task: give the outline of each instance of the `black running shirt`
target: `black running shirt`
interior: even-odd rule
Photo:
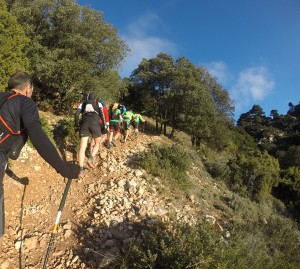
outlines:
[[[33,122],[40,122],[39,118],[38,109],[34,101],[30,98],[20,94],[10,98],[4,102],[1,108],[1,115],[10,128],[15,132],[20,131],[25,128]],[[0,99],[3,95],[7,96],[7,93],[0,93]]]
[[[43,130],[41,125],[39,116],[38,109],[34,101],[30,98],[23,95],[18,95],[11,98],[4,103],[0,111],[3,118],[13,131],[19,131],[25,128],[28,134],[33,145],[36,149],[42,158],[52,166],[56,171],[64,176],[70,178],[74,178],[66,162],[63,161],[59,155],[56,149]],[[1,94],[8,94],[6,93],[0,93]]]

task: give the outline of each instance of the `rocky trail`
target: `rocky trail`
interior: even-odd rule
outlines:
[[[109,263],[118,256],[121,248],[135,238],[141,230],[144,223],[153,221],[157,217],[165,217],[167,212],[176,210],[179,218],[184,218],[192,220],[191,216],[184,216],[173,204],[163,200],[158,194],[155,186],[149,180],[144,171],[137,169],[136,162],[137,153],[147,149],[150,143],[168,139],[161,136],[149,136],[141,133],[137,141],[130,141],[125,144],[119,143],[116,148],[108,150],[102,146],[99,156],[96,160],[97,168],[93,170],[88,170],[84,179],[72,182],[62,214],[58,231],[53,244],[47,268],[109,268]],[[4,179],[6,224],[6,233],[4,237],[3,253],[0,258],[0,269],[17,268],[42,268],[52,229],[65,186],[66,181],[49,166],[38,154],[35,150],[26,145],[17,161],[11,161],[10,169],[20,178],[28,178],[30,183],[26,186],[19,183],[6,174]],[[66,160],[72,160],[71,152],[66,152]],[[159,184],[159,179],[151,179],[155,184]],[[186,205],[182,208],[186,213]]]
[[[168,213],[176,214],[177,219],[193,224],[200,215],[212,213],[213,207],[208,204],[202,204],[195,201],[193,196],[176,198],[161,194],[159,190],[163,185],[160,179],[153,177],[137,167],[137,154],[141,151],[147,150],[152,142],[172,143],[169,139],[163,136],[158,136],[141,133],[136,141],[129,141],[125,144],[118,142],[117,146],[111,149],[101,148],[99,155],[96,159],[97,168],[93,170],[88,170],[84,179],[72,182],[60,220],[58,232],[54,240],[47,268],[114,268],[109,266],[113,260],[118,259],[122,247],[138,237],[142,231],[145,224],[153,222],[158,218],[168,221]],[[19,160],[11,162],[11,170],[21,178],[27,177],[30,181],[27,186],[22,185],[7,175],[4,179],[6,222],[6,233],[4,237],[3,253],[0,257],[0,269],[20,268],[29,269],[42,268],[51,233],[65,186],[67,182],[49,166],[38,154],[35,150],[26,145],[23,149]],[[72,160],[72,152],[66,152],[66,160]],[[218,218],[218,212],[214,210],[215,217],[211,216],[214,220]],[[198,181],[206,188],[204,178]],[[196,166],[193,170],[200,170]]]

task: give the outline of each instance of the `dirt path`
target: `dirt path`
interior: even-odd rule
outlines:
[[[27,149],[25,154],[16,161],[12,161],[10,167],[13,172],[21,178],[27,177],[30,184],[26,186],[22,185],[6,175],[4,179],[6,223],[6,233],[4,239],[3,253],[0,257],[0,269],[13,268],[42,268],[51,232],[65,185],[65,180],[48,165],[38,154],[35,150]],[[121,161],[120,157],[124,151],[129,152],[135,148],[139,141],[129,141],[125,144],[118,143],[117,147],[108,151],[106,148],[102,147],[98,158],[96,158],[97,168],[92,171],[87,171],[84,181],[73,181],[71,185],[61,219],[59,232],[61,235],[56,238],[52,250],[51,259],[64,253],[66,249],[71,249],[79,243],[78,236],[68,232],[75,227],[82,227],[80,221],[89,217],[87,213],[92,211],[91,205],[87,204],[91,194],[89,189],[91,185],[96,183],[107,184],[114,178],[121,177],[125,171],[118,169],[110,170],[111,163]],[[141,134],[138,139],[145,145],[156,139],[153,137]],[[78,268],[76,267],[66,267],[62,264],[51,265],[51,261],[49,261],[50,266],[47,268]],[[68,160],[72,160],[72,154],[67,151],[66,156]],[[19,247],[21,241],[23,246]],[[157,137],[158,141],[162,138]],[[23,241],[19,240],[23,237]],[[68,255],[72,256],[72,252]]]
[[[0,258],[0,268],[42,268],[42,265],[49,240],[49,238],[66,183],[63,177],[62,177],[39,156],[35,150],[27,150],[25,156],[21,156],[17,161],[12,161],[9,168],[20,178],[28,177],[30,184],[26,186],[22,185],[6,175],[4,179],[6,229],[4,239],[3,252]],[[108,171],[109,162],[118,157],[118,152],[123,148],[129,149],[134,147],[135,143],[129,141],[126,145],[119,143],[117,148],[113,148],[108,157],[106,148],[101,147],[101,154],[107,157],[104,159],[96,158],[97,168],[92,171],[89,169],[83,181],[73,181],[71,185],[61,219],[60,224],[68,223],[73,226],[80,225],[78,222],[78,215],[90,210],[84,206],[84,202],[90,197],[86,187],[92,183],[109,181],[112,177],[120,177],[123,171]],[[72,236],[65,236],[62,241],[56,240],[52,250],[54,254],[68,248],[74,244],[77,244],[77,239]],[[72,159],[71,153],[67,151],[66,155],[68,160]],[[21,238],[23,238],[23,246],[21,249],[18,245]],[[30,238],[36,238],[31,241]]]

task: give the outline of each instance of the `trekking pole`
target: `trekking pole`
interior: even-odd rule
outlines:
[[[54,240],[54,238],[57,232],[58,225],[65,203],[68,192],[72,181],[72,179],[68,179],[65,188],[60,204],[55,222],[51,235],[44,262],[43,269],[46,269],[47,267],[47,263],[51,250]]]
[[[110,148],[107,148],[107,168],[106,169],[107,173],[109,173],[109,169],[110,157]]]

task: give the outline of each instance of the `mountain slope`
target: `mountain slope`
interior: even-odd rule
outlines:
[[[166,213],[175,212],[179,218],[192,223],[197,219],[192,216],[198,214],[198,210],[191,201],[184,197],[177,200],[178,204],[173,204],[170,200],[177,201],[173,198],[161,196],[157,190],[159,185],[163,185],[160,179],[153,178],[144,171],[137,169],[136,159],[139,151],[145,151],[152,142],[167,143],[173,143],[164,136],[154,136],[141,133],[136,141],[130,141],[126,144],[119,143],[117,147],[109,150],[102,146],[96,161],[98,166],[94,171],[89,169],[83,181],[73,181],[67,199],[60,223],[60,228],[56,237],[49,261],[49,268],[78,268],[82,264],[91,263],[88,258],[92,252],[96,257],[92,264],[99,263],[102,251],[107,252],[118,253],[119,247],[133,239],[137,232],[134,227],[139,226],[146,221],[151,221],[156,217],[168,218]],[[65,185],[64,179],[51,168],[38,154],[35,150],[26,145],[17,161],[11,161],[10,168],[20,178],[28,177],[30,185],[24,186],[6,175],[4,179],[5,190],[6,234],[4,240],[4,252],[1,257],[0,268],[16,268],[22,264],[22,268],[41,268],[52,228]],[[72,160],[72,152],[66,152],[66,160]],[[92,268],[91,264],[87,264],[85,268]]]
[[[153,223],[158,219],[168,222],[171,216],[184,223],[193,224],[199,221],[208,220],[225,238],[231,236],[226,226],[233,219],[243,222],[243,214],[253,214],[253,218],[260,218],[263,222],[268,213],[262,209],[255,209],[261,213],[254,213],[254,205],[246,199],[247,206],[241,210],[235,209],[242,204],[241,199],[213,180],[205,170],[200,159],[196,156],[189,172],[189,178],[194,187],[185,193],[173,189],[161,179],[153,176],[138,168],[137,157],[139,153],[148,149],[152,143],[167,144],[173,144],[171,140],[162,135],[154,135],[147,131],[141,134],[136,141],[129,141],[125,144],[118,142],[117,147],[111,149],[101,148],[96,160],[97,168],[93,170],[88,170],[84,179],[72,182],[61,218],[58,232],[48,262],[48,268],[110,268],[109,263],[118,257],[123,247],[140,235],[146,224]],[[35,150],[26,145],[23,150],[19,159],[11,162],[11,170],[20,177],[28,177],[30,185],[24,186],[6,175],[4,181],[5,190],[6,222],[6,234],[4,240],[4,251],[0,258],[0,269],[11,268],[42,268],[51,232],[65,185],[64,179],[51,168],[38,154]],[[72,152],[65,152],[66,160],[72,160]],[[55,120],[50,116],[53,125]]]

